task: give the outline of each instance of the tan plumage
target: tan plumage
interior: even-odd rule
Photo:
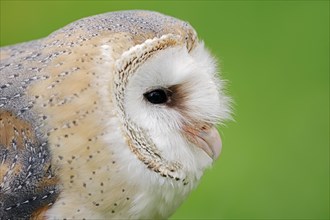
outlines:
[[[212,130],[213,140],[219,145],[218,136],[212,127],[217,121],[228,117],[228,99],[221,91],[221,82],[216,79],[213,60],[198,40],[195,32],[189,24],[157,13],[144,11],[126,11],[104,14],[79,20],[55,32],[46,38],[22,44],[1,48],[0,111],[0,142],[1,150],[0,163],[0,214],[6,218],[29,217],[68,218],[166,218],[178,207],[198,181],[203,171],[219,153],[218,147],[211,146],[206,135]],[[146,94],[155,89],[169,91],[166,103],[152,105],[148,102]],[[187,72],[180,80],[169,76],[172,70],[178,75],[175,68],[187,63]],[[170,68],[166,73],[145,77],[163,64],[159,71]],[[191,71],[205,68],[205,75],[188,71],[195,62],[196,66]],[[167,66],[161,62],[171,57],[175,58]],[[204,145],[199,147],[201,134],[205,136]],[[177,143],[183,149],[171,150]],[[195,94],[198,84],[203,91]],[[196,81],[189,81],[199,77],[203,77]],[[202,101],[210,97],[209,101]],[[204,105],[205,109],[198,107]]]

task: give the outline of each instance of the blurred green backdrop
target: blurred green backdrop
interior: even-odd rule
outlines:
[[[223,153],[212,169],[207,171],[200,185],[174,215],[171,219],[244,219],[329,219],[329,1],[138,1],[1,1],[1,46],[30,40],[46,36],[53,31],[77,19],[87,16],[110,11],[132,9],[145,9],[159,11],[188,21],[196,28],[200,37],[220,60],[222,74],[228,81],[228,93],[234,98],[235,122],[230,122],[221,129],[224,144]]]

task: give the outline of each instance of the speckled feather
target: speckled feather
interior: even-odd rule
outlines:
[[[144,131],[126,117],[123,101],[128,79],[139,66],[143,62],[154,54],[167,48],[178,46],[184,47],[189,51],[196,47],[197,37],[193,28],[188,23],[155,12],[141,11],[123,11],[103,14],[82,19],[66,26],[43,39],[1,48],[0,55],[0,153],[0,217],[14,219],[19,217],[28,218],[167,218],[183,200],[194,185],[189,183],[189,178],[179,170],[180,164],[174,164],[161,157],[152,141],[143,135]],[[169,178],[168,182],[162,186],[162,190],[167,191],[178,185],[187,185],[184,190],[165,195],[150,188],[150,193],[141,192],[144,183],[135,183],[127,180],[141,174],[130,174],[123,166],[129,160],[131,164],[127,166],[139,166],[147,168],[144,172],[159,173],[164,178]],[[156,202],[152,199],[138,205],[143,200],[149,197],[149,193],[158,195]],[[113,87],[113,97],[106,97],[108,87]],[[152,176],[151,185],[159,181]],[[163,201],[166,208],[156,206]],[[113,138],[108,135],[107,131],[112,131]],[[117,147],[126,145],[130,147],[123,149]],[[178,194],[183,198],[176,200]]]

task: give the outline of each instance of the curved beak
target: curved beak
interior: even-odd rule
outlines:
[[[217,127],[212,126],[211,128],[204,129],[200,131],[193,131],[190,129],[186,129],[186,131],[192,135],[193,135],[195,144],[199,147],[205,152],[214,160],[216,160],[219,156],[221,152],[222,147],[222,143],[221,138],[216,128]]]
[[[201,131],[197,135],[196,133],[197,138],[198,146],[202,149],[214,160],[218,158],[221,152],[222,147],[222,143],[221,138],[216,128],[214,127],[209,128],[211,129]]]

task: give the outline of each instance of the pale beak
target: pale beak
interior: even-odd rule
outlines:
[[[222,147],[222,143],[221,138],[219,134],[217,129],[214,127],[209,128],[211,129],[205,130],[204,130],[196,134],[197,138],[197,145],[203,150],[214,160],[216,160],[219,156],[221,152]]]
[[[193,136],[193,141],[195,145],[199,147],[214,160],[216,160],[219,156],[221,152],[222,147],[222,143],[221,138],[216,128],[217,127],[212,126],[212,127],[198,131],[186,128],[185,130]]]

